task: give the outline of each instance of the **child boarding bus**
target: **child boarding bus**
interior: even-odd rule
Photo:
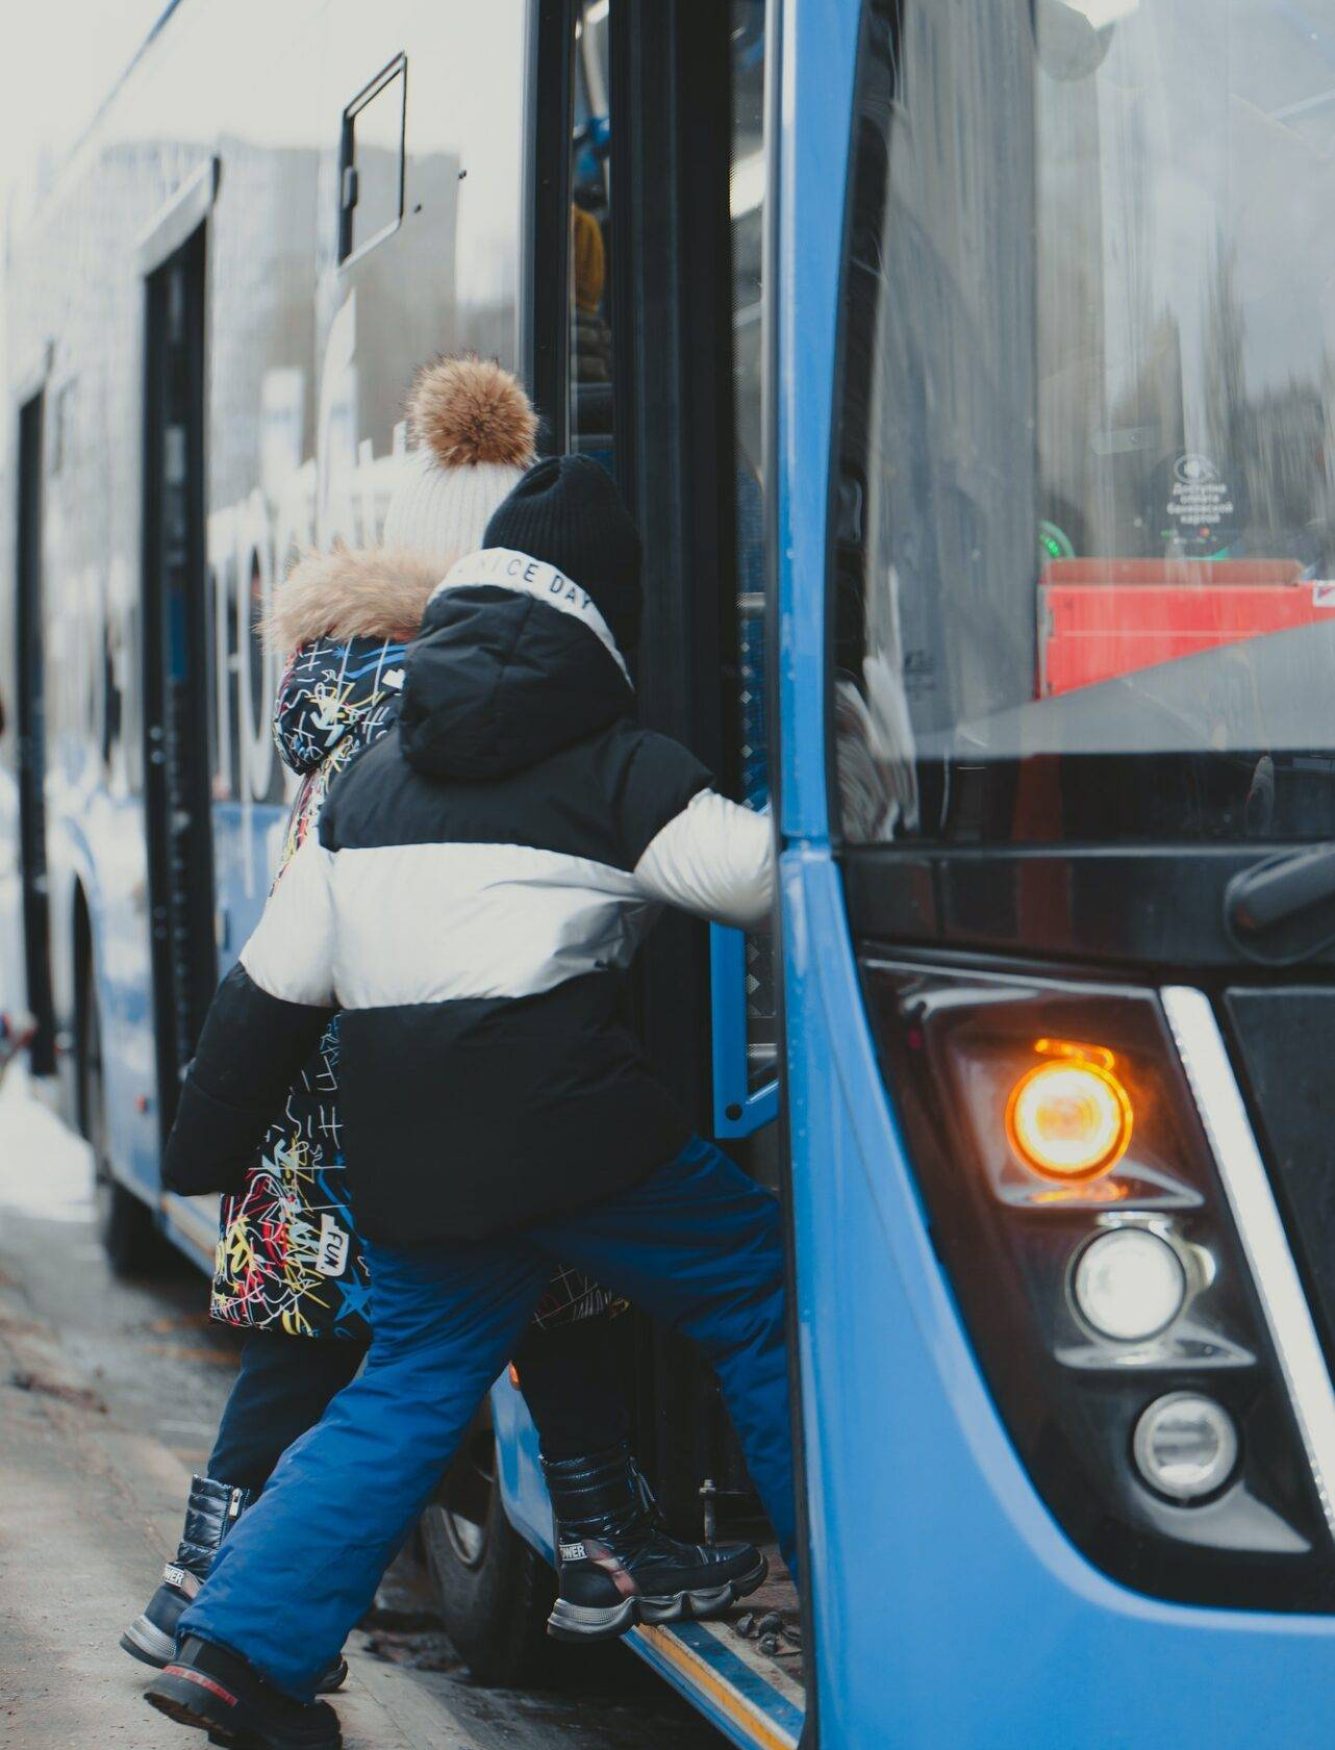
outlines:
[[[1335,0],[378,0],[180,0],[16,234],[12,263],[5,701],[12,701],[34,1069],[58,1075],[97,1157],[104,1240],[118,1268],[144,1268],[163,1236],[207,1263],[216,1215],[160,1191],[157,1156],[206,999],[260,912],[287,800],[267,721],[278,672],[254,627],[292,553],[309,542],[374,542],[405,446],[399,409],[418,363],[468,346],[520,366],[544,415],[546,445],[590,451],[615,471],[645,531],[648,610],[637,683],[645,721],[692,744],[739,798],[773,810],[783,863],[776,946],[671,918],[651,942],[637,996],[649,1051],[698,1119],[786,1199],[795,1278],[794,1406],[805,1537],[800,1626],[788,1577],[732,1621],[637,1628],[633,1647],[741,1747],[1317,1746],[1335,1705],[1335,1093],[1335,226]],[[505,1379],[424,1525],[449,1631],[483,1678],[516,1680],[533,1656],[551,1522],[522,1402]],[[675,1531],[764,1536],[736,1447],[694,1357],[632,1316],[620,1321],[641,1451]]]

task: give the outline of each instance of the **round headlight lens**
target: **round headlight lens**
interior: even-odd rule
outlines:
[[[1170,1393],[1149,1405],[1138,1420],[1133,1437],[1133,1456],[1143,1479],[1157,1492],[1180,1502],[1194,1501],[1215,1493],[1229,1479],[1238,1456],[1238,1437],[1228,1412],[1215,1401],[1195,1393]]]
[[[1167,1241],[1144,1228],[1124,1227],[1101,1235],[1083,1249],[1076,1266],[1072,1288],[1076,1305],[1086,1322],[1102,1336],[1125,1342],[1148,1339],[1171,1324],[1181,1310],[1186,1294],[1186,1275],[1177,1253]]]
[[[1062,1060],[1041,1063],[1026,1073],[1013,1090],[1007,1112],[1007,1127],[1012,1143],[1023,1160],[1040,1174],[1060,1180],[1089,1179],[1110,1171],[1125,1151],[1132,1131],[1132,1106],[1126,1091],[1113,1072],[1093,1062]]]

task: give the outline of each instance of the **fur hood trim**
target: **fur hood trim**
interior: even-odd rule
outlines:
[[[286,655],[322,636],[342,641],[366,635],[405,643],[416,636],[429,596],[449,568],[426,555],[399,549],[351,549],[338,542],[328,552],[313,550],[301,555],[277,590],[262,629],[268,645]]]

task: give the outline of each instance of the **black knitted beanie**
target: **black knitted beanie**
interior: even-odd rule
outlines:
[[[641,614],[641,538],[609,473],[587,456],[566,455],[542,460],[532,466],[493,513],[484,533],[483,546],[514,549],[555,566],[590,595],[623,652],[632,650],[638,639]]]

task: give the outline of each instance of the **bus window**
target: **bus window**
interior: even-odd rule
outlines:
[[[570,159],[571,231],[569,254],[569,307],[568,423],[572,449],[589,453],[611,467],[613,434],[612,343],[609,321],[610,180],[609,29],[610,0],[580,0],[574,10],[574,53]]]
[[[1335,646],[1335,445],[1332,440],[1335,250],[1326,216],[1335,190],[1335,105],[1316,45],[1335,45],[1335,8],[1310,7],[1313,36],[1279,28],[1263,0],[1142,0],[1117,7],[1048,0],[1034,8],[976,2],[950,8],[909,5],[886,39],[884,109],[864,105],[853,226],[835,544],[838,581],[836,686],[844,835],[851,842],[913,838],[962,842],[1330,837],[1335,827],[1325,703]]]

